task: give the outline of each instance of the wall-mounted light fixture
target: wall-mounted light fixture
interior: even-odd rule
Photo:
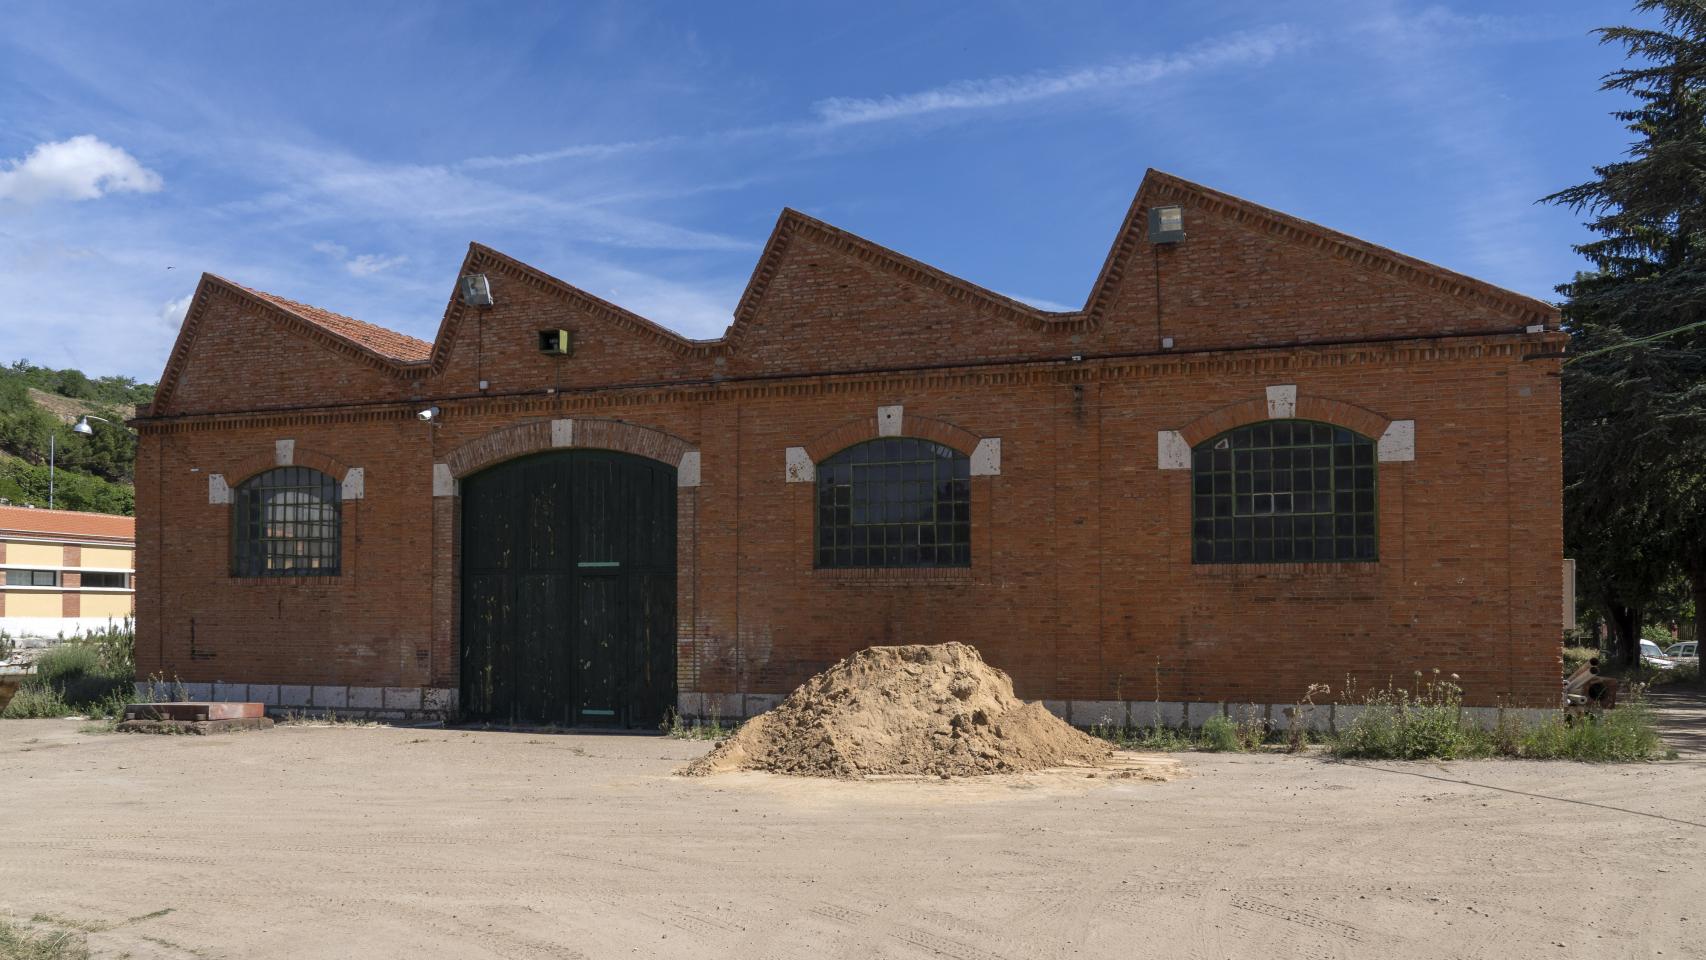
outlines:
[[[1182,207],[1178,205],[1151,207],[1148,212],[1148,238],[1151,243],[1162,244],[1178,243],[1184,239],[1185,233],[1183,224]]]

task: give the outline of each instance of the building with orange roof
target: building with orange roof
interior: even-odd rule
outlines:
[[[138,673],[183,681],[194,697],[261,701],[279,709],[646,728],[679,713],[754,714],[835,660],[868,645],[968,641],[1013,678],[1016,690],[1076,722],[1191,723],[1244,704],[1277,721],[1317,683],[1374,688],[1436,668],[1459,675],[1469,708],[1558,707],[1562,552],[1559,363],[1567,339],[1554,306],[1165,173],[1148,173],[1079,309],[1044,311],[793,210],[782,212],[721,338],[692,339],[489,247],[470,245],[431,343],[208,275],[198,287],[150,408],[138,415]]]
[[[100,629],[133,616],[136,525],[134,517],[0,505],[0,630],[25,641],[54,639]]]

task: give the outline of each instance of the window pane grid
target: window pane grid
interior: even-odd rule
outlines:
[[[816,566],[822,568],[970,566],[970,496],[969,459],[951,448],[917,438],[883,438],[847,448],[817,466],[817,535]]]
[[[1244,426],[1206,441],[1193,449],[1193,563],[1373,562],[1377,560],[1377,469],[1374,441],[1347,429],[1313,421],[1277,420]]]
[[[235,576],[256,577],[283,576],[331,576],[339,574],[341,503],[336,483],[330,476],[310,468],[289,467],[270,470],[251,479],[238,488],[234,506],[233,572]]]

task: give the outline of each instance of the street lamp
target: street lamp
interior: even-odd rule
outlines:
[[[91,420],[96,420],[110,424],[112,421],[98,416],[90,415],[84,415],[72,428],[74,432],[85,436],[92,435],[94,431],[92,425],[88,422]]]
[[[55,509],[56,453],[56,442],[57,434],[54,430],[50,435],[50,488],[49,509]],[[73,432],[84,436],[92,435],[94,431],[89,421],[92,419],[111,424],[111,420],[97,416],[85,415],[72,427]]]

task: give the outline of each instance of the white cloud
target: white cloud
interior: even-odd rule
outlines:
[[[830,98],[814,104],[814,111],[825,125],[835,127],[881,122],[950,111],[984,110],[1035,102],[1058,97],[1142,86],[1172,77],[1230,66],[1261,65],[1304,44],[1304,39],[1294,28],[1282,26],[1259,31],[1237,34],[1203,43],[1182,54],[1133,60],[1124,63],[1084,68],[1062,73],[1038,73],[963,81],[932,89],[907,94],[872,98]]]
[[[355,257],[345,263],[346,270],[353,275],[362,277],[370,276],[407,262],[408,258],[402,255],[397,255],[385,257],[374,254],[363,254]]]
[[[129,153],[92,135],[81,135],[62,141],[39,144],[22,160],[5,161],[6,169],[0,169],[0,198],[28,202],[56,199],[87,200],[118,192],[157,192],[164,186],[160,175],[144,167]]]
[[[403,255],[386,256],[369,253],[351,256],[348,248],[343,245],[327,241],[313,244],[313,249],[341,261],[345,269],[353,276],[368,277],[408,262],[408,257]]]
[[[159,313],[160,321],[166,329],[174,332],[181,327],[194,297],[193,292],[182,297],[167,302],[161,308]]]

